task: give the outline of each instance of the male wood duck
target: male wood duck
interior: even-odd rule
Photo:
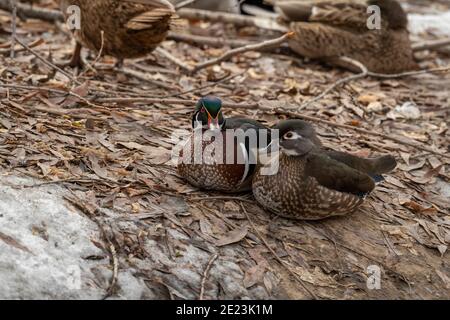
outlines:
[[[393,0],[320,0],[316,1],[306,0],[278,0],[275,4],[275,8],[279,13],[282,19],[290,23],[290,27],[296,34],[290,39],[289,44],[292,50],[305,57],[322,60],[330,64],[346,68],[359,72],[355,66],[343,61],[338,58],[344,56],[358,61],[365,65],[369,71],[380,73],[397,73],[419,68],[414,60],[407,27],[407,15],[397,1]],[[379,28],[373,28],[373,12],[368,12],[368,6],[379,6],[381,15]]]
[[[345,153],[323,148],[312,127],[309,123],[299,120],[284,120],[272,128],[279,130],[279,152],[271,159],[279,161],[278,171],[273,175],[261,175],[262,165],[258,165],[253,178],[252,189],[256,200],[265,208],[281,216],[297,219],[314,220],[351,213],[361,205],[365,198],[375,187],[375,182],[382,179],[381,174],[389,172],[395,168],[397,162],[393,157],[388,155],[375,158],[362,158]]]
[[[125,58],[135,58],[143,56],[153,51],[166,37],[171,26],[176,23],[175,9],[168,0],[60,0],[60,6],[67,19],[72,13],[67,11],[69,6],[75,5],[80,8],[81,16],[80,29],[74,32],[77,44],[69,66],[81,66],[80,54],[82,45],[96,51],[100,51],[104,54],[113,56],[121,61]],[[103,46],[101,31],[103,31]]]
[[[231,192],[251,191],[251,181],[256,165],[255,153],[260,143],[258,136],[260,129],[267,129],[264,125],[257,121],[245,118],[224,118],[222,111],[222,102],[219,98],[211,96],[202,97],[197,103],[192,119],[193,134],[188,140],[180,154],[180,158],[177,168],[178,173],[191,184],[201,189]],[[241,140],[234,138],[227,140],[226,133],[230,129],[235,131],[242,128],[241,134],[250,134],[249,130],[253,130],[257,145],[252,148],[250,144],[250,139],[245,137]],[[222,140],[223,144],[219,144],[215,150],[223,154],[218,154],[210,152],[214,142]],[[220,136],[219,140],[211,139],[211,136]],[[197,145],[202,147],[195,147],[196,141],[200,141]],[[205,139],[201,140],[202,135]]]

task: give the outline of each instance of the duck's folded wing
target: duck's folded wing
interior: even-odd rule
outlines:
[[[169,21],[173,18],[175,14],[175,10],[172,4],[166,0],[126,0],[127,2],[139,4],[143,4],[149,6],[149,10],[134,17],[127,22],[125,26],[128,30],[139,31],[154,28],[155,24],[160,22]]]
[[[367,25],[368,12],[367,14],[367,6],[358,1],[351,2],[347,1],[324,1],[320,2],[288,1],[283,1],[276,4],[277,11],[280,13],[282,17],[289,21],[301,21],[318,22],[330,25],[352,28],[365,28]]]
[[[324,153],[312,153],[307,156],[305,171],[306,176],[314,177],[317,180],[319,184],[329,189],[361,195],[371,192],[374,189],[375,185],[374,181],[365,173],[352,168],[341,162],[331,158]]]
[[[157,8],[134,17],[127,22],[126,28],[130,30],[139,31],[154,28],[155,24],[160,22],[167,21],[171,21],[173,13],[167,9]]]
[[[326,149],[324,152],[331,158],[338,161],[343,163],[352,168],[370,175],[378,175],[390,172],[396,167],[397,163],[394,157],[389,155],[386,155],[374,158],[363,158],[344,152],[338,151],[331,149]]]

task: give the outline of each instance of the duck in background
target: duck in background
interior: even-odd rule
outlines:
[[[273,5],[280,18],[295,34],[289,41],[290,48],[297,53],[308,58],[321,60],[332,65],[360,72],[361,70],[353,64],[339,58],[344,56],[358,61],[366,66],[369,71],[380,73],[396,73],[419,69],[414,59],[407,27],[408,22],[407,15],[396,0],[266,0],[265,2]],[[376,25],[373,11],[368,11],[368,6],[378,6],[380,10],[380,26]]]
[[[270,211],[284,217],[296,219],[311,220],[323,219],[328,217],[346,215],[356,210],[363,202],[365,198],[375,187],[375,183],[383,179],[381,175],[392,171],[396,166],[396,159],[389,155],[373,158],[362,158],[346,153],[324,148],[317,136],[313,127],[307,122],[300,120],[284,120],[272,128],[279,131],[279,151],[272,155],[271,161],[278,161],[278,169],[273,175],[262,175],[262,168],[268,164],[259,164],[254,175],[252,185],[253,193],[258,203]]]
[[[219,98],[212,96],[207,96],[202,98],[197,102],[192,119],[192,127],[194,131],[192,135],[186,142],[180,154],[179,161],[177,168],[178,174],[191,184],[202,189],[229,192],[239,192],[251,190],[251,182],[256,166],[256,162],[252,162],[259,147],[263,142],[259,140],[258,135],[260,130],[265,130],[269,131],[264,125],[257,121],[250,119],[237,117],[233,118],[224,118],[222,111],[222,102]],[[215,152],[223,152],[220,158],[223,161],[216,161],[217,158],[212,158],[205,155],[212,143],[210,139],[206,138],[200,141],[201,148],[196,148],[193,143],[200,143],[195,141],[195,130],[199,130],[202,135],[209,133],[220,134],[224,144],[215,149]],[[241,134],[249,133],[248,130],[254,130],[257,145],[253,149],[248,138],[241,140],[234,138],[232,140],[233,146],[227,146],[226,131],[230,129],[235,130],[242,129]],[[226,161],[228,153],[231,147],[232,153],[233,161]],[[201,160],[201,163],[195,163],[196,157]],[[263,143],[267,146],[267,140]]]
[[[191,3],[190,3],[185,0],[170,0],[172,4],[176,7],[183,5],[183,7],[190,8],[223,12],[240,14],[240,1],[236,0],[197,0]],[[184,2],[186,5],[184,6]]]
[[[68,65],[73,66],[81,66],[80,54],[82,45],[97,52],[101,50],[105,54],[117,58],[119,66],[125,58],[135,58],[143,56],[153,51],[166,37],[170,29],[177,24],[177,17],[173,5],[167,0],[60,0],[60,6],[67,19],[70,13],[66,11],[70,5],[79,6],[81,13],[80,30],[73,30],[77,43],[72,58]],[[103,37],[101,31],[104,31]]]

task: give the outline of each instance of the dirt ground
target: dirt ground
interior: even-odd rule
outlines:
[[[36,54],[50,61],[68,60],[74,43],[64,26],[38,20],[18,21],[17,34],[34,52],[17,45],[16,58],[9,58],[11,14],[0,10],[0,166],[4,172],[30,176],[45,184],[54,183],[67,189],[67,205],[77,209],[97,224],[102,235],[94,244],[104,250],[110,271],[117,265],[119,274],[131,267],[135,277],[142,279],[154,294],[152,298],[216,298],[309,299],[314,296],[323,299],[450,299],[450,271],[448,247],[450,240],[450,195],[449,154],[450,72],[445,72],[386,79],[366,77],[349,82],[299,111],[298,106],[318,95],[338,80],[352,74],[314,61],[307,61],[283,48],[268,52],[248,52],[192,75],[187,74],[176,64],[158,51],[144,58],[125,62],[126,71],[114,69],[115,59],[101,56],[93,67],[76,76],[79,83],[71,85],[70,79],[38,59]],[[364,156],[390,153],[398,159],[398,167],[376,189],[358,211],[349,216],[314,222],[294,221],[278,218],[260,208],[250,194],[224,194],[200,191],[180,180],[170,159],[173,129],[190,129],[192,104],[167,101],[163,99],[194,100],[210,93],[238,106],[224,109],[225,115],[243,115],[271,125],[286,117],[279,109],[351,126],[348,130],[317,121],[313,123],[325,145]],[[217,38],[261,41],[281,36],[277,32],[196,20],[187,32]],[[160,47],[190,66],[220,55],[230,48],[225,40],[221,48],[169,40]],[[442,50],[417,52],[422,69],[449,66],[450,52]],[[419,1],[411,1],[406,10],[413,14],[449,11],[450,5],[444,1],[421,6]],[[414,42],[438,39],[432,31],[410,35]],[[369,284],[379,269],[381,274],[380,287],[372,290]],[[102,288],[113,297],[120,288],[114,285]],[[87,60],[93,64],[97,54],[84,51]],[[55,8],[51,1],[42,1],[47,8]],[[350,128],[363,128],[373,133],[364,133]],[[126,102],[121,98],[136,98]]]

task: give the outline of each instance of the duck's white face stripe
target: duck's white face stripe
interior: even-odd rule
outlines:
[[[283,138],[283,139],[287,140],[291,140],[300,139],[304,137],[302,136],[296,132],[294,131],[290,131],[284,135]]]
[[[292,149],[288,149],[282,148],[283,153],[290,156],[297,156],[301,155],[301,154],[297,152],[298,151]]]

